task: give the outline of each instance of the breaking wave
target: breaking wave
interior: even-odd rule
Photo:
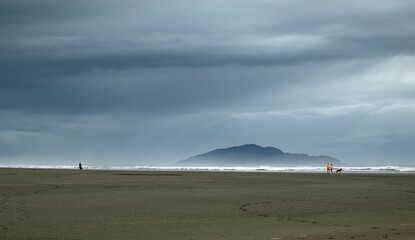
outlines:
[[[296,172],[317,173],[326,171],[324,167],[311,167],[307,166],[287,167],[272,167],[268,166],[250,167],[218,167],[214,166],[208,167],[198,167],[158,166],[97,166],[84,166],[84,170],[104,170],[147,171],[210,171],[243,172]],[[345,173],[415,173],[415,167],[399,166],[379,166],[357,167],[341,167]],[[0,165],[0,168],[17,168],[40,169],[77,169],[77,166],[65,165]]]

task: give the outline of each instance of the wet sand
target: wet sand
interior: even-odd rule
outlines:
[[[415,239],[415,174],[344,174],[262,173],[190,172],[149,172],[56,170],[0,169],[0,239],[181,239],[239,239],[272,239]]]

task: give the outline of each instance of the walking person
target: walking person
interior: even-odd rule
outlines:
[[[331,167],[330,163],[327,163],[326,168],[327,169],[327,173],[330,173],[331,169]]]

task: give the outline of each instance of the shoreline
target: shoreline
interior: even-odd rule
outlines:
[[[83,171],[166,171],[189,172],[237,172],[241,173],[248,172],[293,173],[327,173],[324,167],[320,167],[299,166],[295,167],[271,167],[267,166],[251,167],[219,167],[215,166],[197,167],[169,166],[83,166]],[[365,174],[363,173],[372,174],[415,174],[415,167],[401,166],[374,166],[352,167],[339,167],[334,169],[342,168],[344,170],[340,173],[335,173],[335,170],[329,174]],[[62,166],[32,165],[0,165],[0,169],[41,169],[64,170],[79,170],[77,166]]]

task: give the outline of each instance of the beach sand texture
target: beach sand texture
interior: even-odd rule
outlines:
[[[0,239],[164,239],[196,240],[213,239],[267,239],[271,240],[296,239],[415,239],[415,174],[343,174],[269,173],[203,172],[165,172],[58,170],[0,169]]]

